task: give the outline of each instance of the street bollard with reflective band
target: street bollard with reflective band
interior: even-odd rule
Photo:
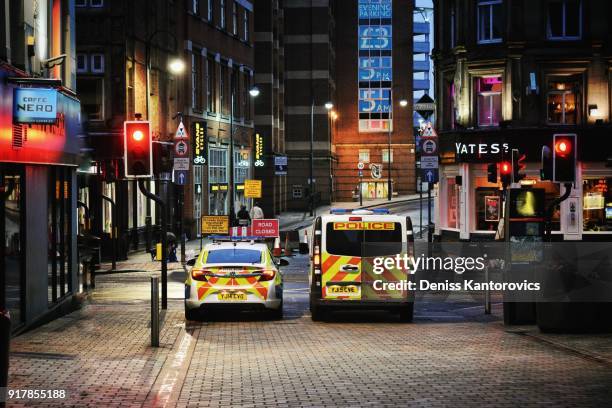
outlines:
[[[159,298],[159,278],[155,277],[151,277],[151,325],[150,323],[151,331],[151,347],[159,347],[160,321]]]
[[[6,393],[8,381],[9,355],[11,326],[10,315],[7,309],[0,309],[0,406],[3,406],[3,403],[6,399]]]

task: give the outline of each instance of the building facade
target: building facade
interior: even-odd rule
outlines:
[[[608,240],[612,229],[612,210],[610,154],[611,110],[612,34],[608,26],[612,8],[608,1],[555,0],[531,3],[519,0],[463,1],[436,1],[435,8],[436,46],[434,51],[438,109],[437,124],[440,131],[440,178],[436,203],[436,234],[444,239],[492,239],[499,223],[485,213],[486,200],[500,196],[500,183],[487,183],[487,164],[510,159],[511,148],[527,156],[526,183],[545,190],[548,203],[561,195],[558,184],[541,180],[539,171],[542,145],[551,148],[554,134],[577,134],[577,180],[568,198],[553,215],[553,233],[557,240]]]
[[[77,251],[77,171],[81,155],[81,141],[80,104],[76,96],[75,59],[74,1],[51,0],[38,2],[22,1],[0,1],[0,21],[3,28],[0,33],[0,172],[0,235],[4,241],[0,247],[0,309],[8,309],[11,315],[13,331],[17,331],[69,310],[80,286]]]
[[[416,184],[415,175],[415,147],[413,131],[413,48],[413,2],[401,0],[373,2],[366,0],[336,2],[335,17],[336,24],[335,71],[336,98],[335,108],[337,116],[333,124],[333,151],[336,163],[333,170],[334,180],[334,200],[347,201],[358,199],[360,188],[363,199],[376,199],[388,197],[390,180],[392,196],[414,192]],[[358,168],[360,162],[364,167],[361,179]]]

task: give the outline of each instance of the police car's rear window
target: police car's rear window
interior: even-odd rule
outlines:
[[[206,260],[207,263],[224,263],[228,264],[235,263],[261,263],[262,254],[260,251],[256,250],[232,248],[233,249],[218,249],[209,251]]]
[[[328,253],[336,255],[351,256],[379,256],[396,254],[402,252],[402,228],[400,223],[394,223],[394,228],[391,230],[340,230],[334,228],[334,223],[331,222],[326,224],[326,249]]]

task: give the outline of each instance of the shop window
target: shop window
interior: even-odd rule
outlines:
[[[449,228],[459,228],[459,224],[458,220],[459,212],[458,208],[459,202],[460,186],[456,184],[456,181],[454,177],[447,179],[447,192],[446,209],[447,207],[446,216],[446,226]]]
[[[576,76],[568,76],[566,77],[555,77],[549,78],[547,96],[548,123],[553,124],[564,124],[573,125],[578,123],[579,119],[580,103],[581,79]]]
[[[487,43],[498,43],[502,41],[502,20],[502,0],[479,0],[477,8],[478,36],[478,43],[482,44]]]
[[[502,88],[503,84],[501,75],[495,76],[475,77],[475,91],[477,96],[476,100],[478,119],[478,126],[486,127],[489,126],[498,126],[500,121],[502,106],[501,100],[502,96]]]
[[[72,288],[71,274],[72,266],[72,229],[71,170],[60,167],[49,167],[49,176],[48,217],[48,280],[49,284],[48,299],[49,304],[55,303],[71,292]]]
[[[104,100],[103,78],[99,78],[89,77],[90,78],[77,77],[77,87],[79,94],[79,98],[81,102],[81,108],[83,113],[87,115],[88,120],[104,120],[103,102]]]
[[[382,162],[385,163],[389,163],[389,162],[393,163],[393,149],[390,150],[390,158],[389,155],[389,149],[382,149]]]
[[[0,167],[0,183],[5,189],[2,194],[7,194],[5,199],[0,202],[0,235],[3,239],[0,248],[0,288],[3,292],[0,296],[0,307],[5,307],[9,310],[14,327],[23,322],[23,306],[25,286],[24,255],[24,238],[23,233],[25,216],[24,211],[22,166],[14,167],[4,163]]]
[[[577,0],[553,0],[548,2],[548,14],[547,35],[549,40],[575,40],[581,38],[582,24],[582,12],[581,1]]]
[[[496,231],[498,227],[501,216],[502,204],[500,192],[497,187],[477,187],[475,194],[475,213],[476,230],[481,231]]]
[[[370,150],[368,149],[359,149],[359,162],[368,163],[370,162]]]
[[[583,229],[585,232],[612,231],[612,178],[598,178],[596,179],[589,179],[583,180]]]

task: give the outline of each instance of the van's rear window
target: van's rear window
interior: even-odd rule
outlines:
[[[327,223],[326,228],[326,249],[328,253],[336,255],[351,256],[373,256],[392,255],[402,252],[402,229],[400,223],[394,223],[396,227],[392,230],[341,230],[335,229],[333,223]],[[362,253],[365,249],[366,253]]]

